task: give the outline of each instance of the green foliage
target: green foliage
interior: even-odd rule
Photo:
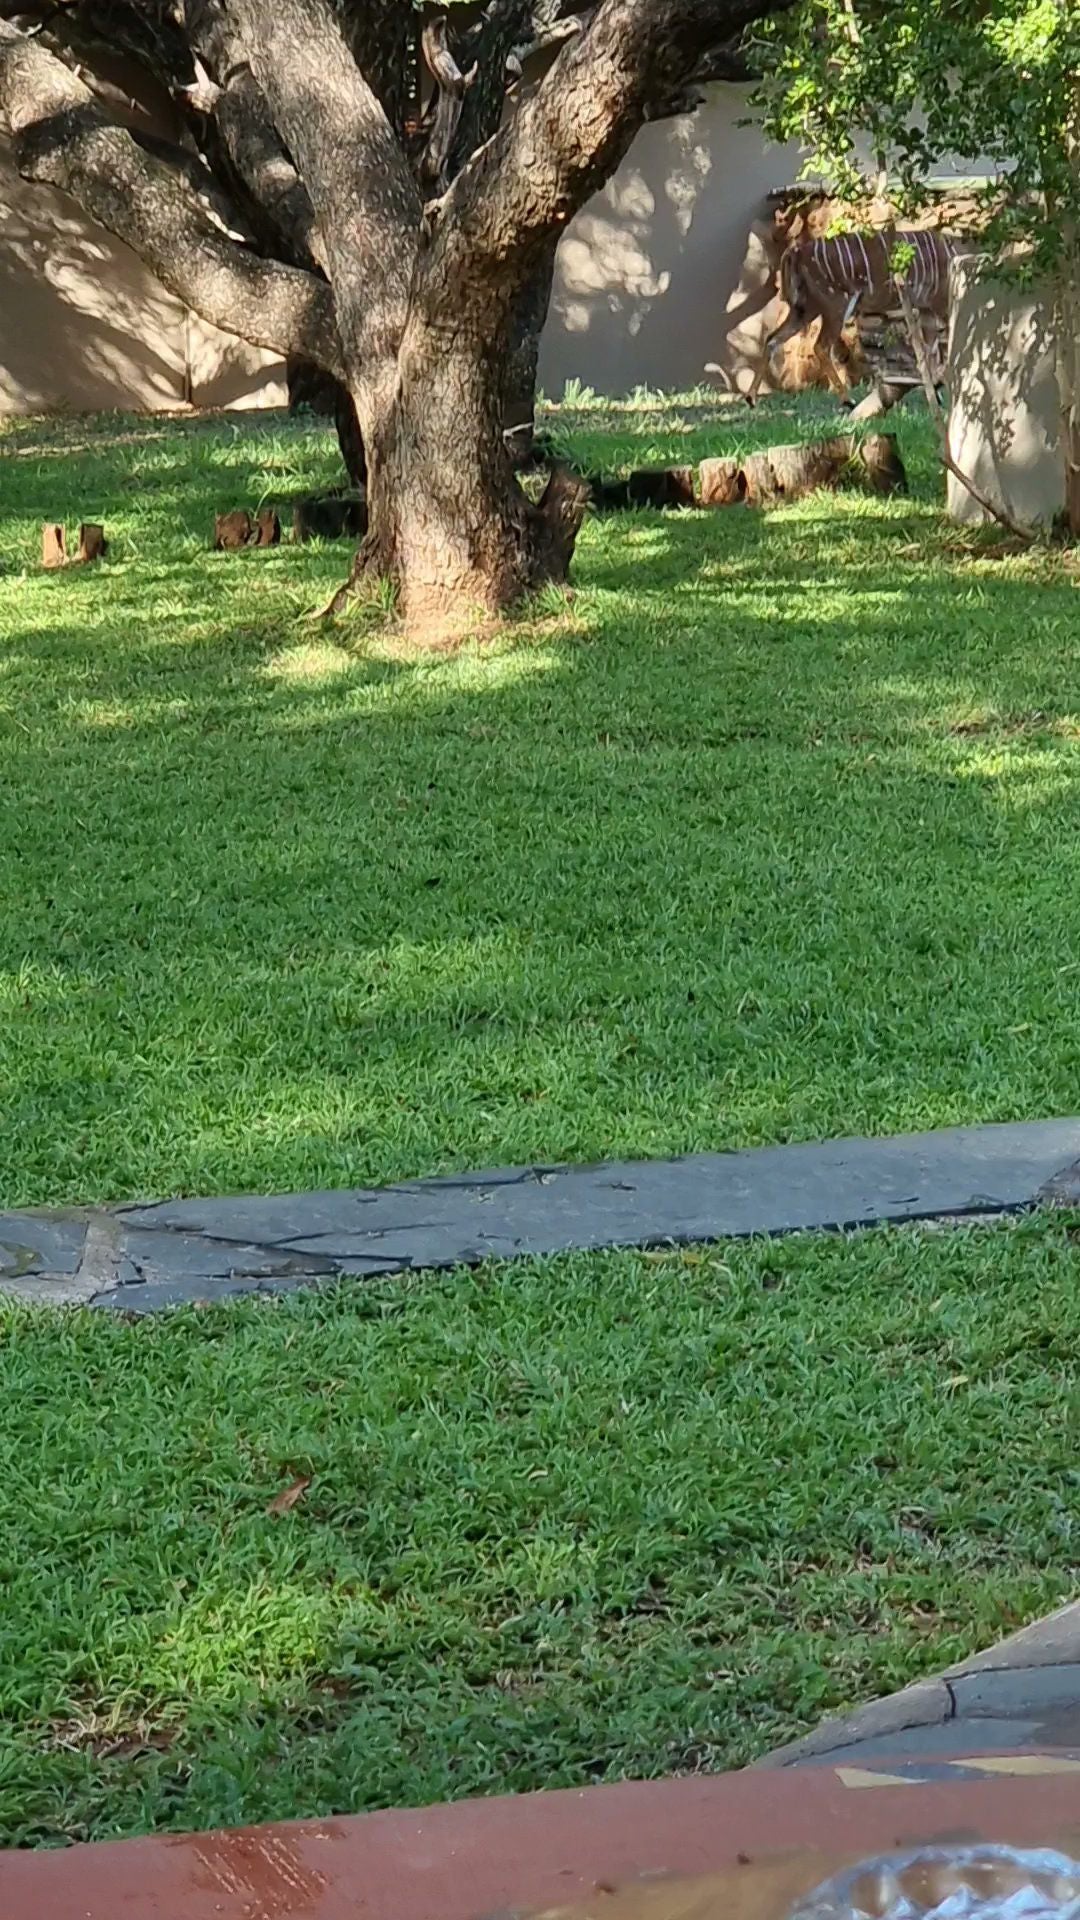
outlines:
[[[1080,184],[1077,74],[1080,70],[1080,4],[1075,0],[805,0],[802,8],[761,28],[760,47],[767,72],[757,103],[772,133],[805,142],[814,166],[823,169],[847,198],[865,197],[877,172],[888,169],[891,198],[908,211],[926,202],[928,176],[944,164],[965,163],[987,168],[994,178],[986,190],[991,245],[1022,244],[1031,273],[1058,274],[1075,251],[1074,231],[1080,228]]]
[[[741,1765],[841,1706],[885,1692],[970,1652],[1073,1596],[1080,1534],[1075,1446],[1080,1305],[1074,1225],[1062,1215],[998,1229],[811,1237],[662,1255],[585,1256],[336,1287],[326,1294],[178,1314],[133,1326],[106,1314],[0,1310],[0,1433],[11,1489],[0,1513],[0,1844],[52,1844],[155,1829],[181,1830]],[[265,1509],[300,1474],[312,1482],[288,1515]]]

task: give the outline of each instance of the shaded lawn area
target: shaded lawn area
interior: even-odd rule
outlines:
[[[1060,1216],[994,1230],[881,1232],[661,1255],[590,1256],[360,1286],[131,1324],[106,1315],[0,1311],[0,1425],[11,1471],[0,1515],[0,1839],[11,1845],[327,1813],[456,1796],[716,1768],[745,1761],[844,1704],[896,1686],[992,1640],[1075,1592],[1077,1369],[1080,1311],[1075,1226]],[[299,1473],[313,1481],[289,1515],[268,1516],[267,1502]]]
[[[345,546],[219,556],[206,551],[215,508],[288,499],[339,474],[328,435],[316,424],[234,417],[206,422],[6,423],[0,444],[0,1205],[346,1184],[510,1162],[660,1153],[1068,1111],[1077,1106],[1080,962],[1080,602],[1060,560],[966,557],[940,520],[926,421],[900,418],[917,494],[906,502],[820,496],[780,512],[617,516],[586,528],[571,605],[550,601],[488,645],[412,659],[363,613],[328,631],[301,621],[344,574]],[[747,412],[659,406],[555,416],[577,453],[615,469],[817,432],[831,418],[818,402]],[[36,571],[42,518],[104,518],[114,553],[95,573]]]

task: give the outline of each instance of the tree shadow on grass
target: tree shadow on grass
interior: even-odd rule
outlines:
[[[630,515],[588,526],[571,604],[450,657],[385,658],[361,619],[314,630],[296,617],[342,575],[344,547],[211,557],[195,536],[234,457],[257,474],[266,443],[190,434],[174,456],[152,429],[162,493],[119,529],[156,558],[0,586],[0,809],[0,994],[4,1098],[0,1185],[6,1204],[375,1182],[471,1165],[645,1154],[1069,1109],[1075,1103],[1076,753],[1071,705],[1080,641],[1071,582],[1029,567],[954,564],[923,501],[814,500],[776,514]],[[122,477],[126,442],[70,476],[71,498]],[[50,484],[17,463],[13,502],[30,519]],[[188,544],[159,545],[181,506]],[[305,479],[303,436],[279,456]]]

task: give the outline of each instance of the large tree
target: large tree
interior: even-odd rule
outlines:
[[[169,290],[212,324],[318,371],[367,461],[369,528],[353,572],[392,578],[413,622],[469,605],[499,611],[535,585],[564,577],[584,509],[583,489],[558,472],[537,503],[518,484],[503,429],[535,382],[535,343],[548,300],[556,246],[570,216],[610,177],[645,120],[689,107],[694,79],[731,71],[732,49],[749,22],[784,11],[794,0],[603,0],[582,14],[579,0],[495,0],[426,19],[411,0],[0,0],[0,121],[23,177],[61,189],[141,256]],[[152,138],[125,124],[95,78],[101,49],[136,60],[171,104],[176,139]],[[547,44],[559,50],[535,84],[521,78],[532,55]]]

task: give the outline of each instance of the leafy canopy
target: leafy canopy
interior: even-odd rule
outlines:
[[[967,166],[985,178],[989,241],[1002,246],[1022,244],[1029,273],[1060,272],[1066,253],[1075,254],[1080,221],[1080,0],[805,0],[801,7],[758,28],[757,50],[764,74],[756,103],[771,134],[804,143],[811,167],[825,172],[845,199],[864,200],[887,170],[890,199],[912,212],[928,197],[928,177],[943,166]]]

